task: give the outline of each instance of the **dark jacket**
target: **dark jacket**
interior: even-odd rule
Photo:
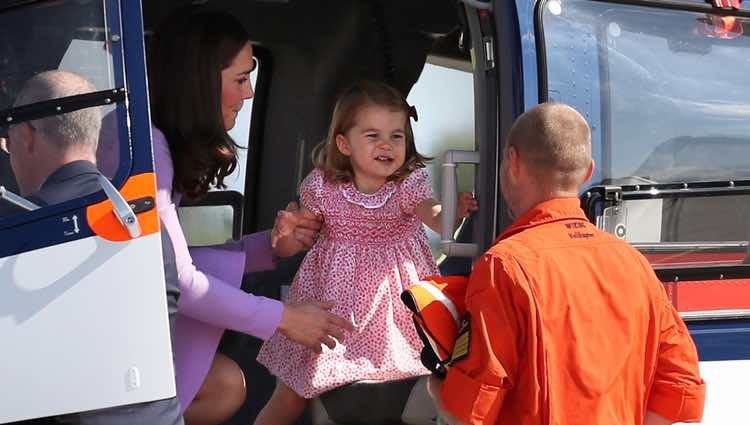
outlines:
[[[56,170],[46,179],[38,190],[27,197],[28,200],[42,206],[52,205],[88,195],[101,190],[98,180],[99,171],[93,163],[83,160],[77,160],[64,165]]]

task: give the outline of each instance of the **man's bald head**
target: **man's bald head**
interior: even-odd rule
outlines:
[[[520,116],[511,128],[508,138],[506,149],[511,147],[516,150],[521,161],[528,166],[530,171],[539,184],[550,190],[575,190],[584,182],[591,165],[591,132],[585,120],[573,107],[559,103],[543,103],[531,109]]]
[[[80,149],[91,152],[96,152],[101,122],[101,112],[99,107],[93,107],[62,114],[56,115],[31,121],[31,125],[51,143],[61,150]],[[64,71],[54,70],[37,74],[26,82],[19,93],[14,103],[16,107],[48,100],[94,92],[96,88],[88,80],[74,73]]]

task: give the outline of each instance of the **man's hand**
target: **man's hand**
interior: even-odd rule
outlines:
[[[477,200],[476,200],[471,192],[458,192],[458,198],[456,216],[457,219],[462,219],[468,217],[471,213],[476,211],[479,209]]]
[[[427,382],[427,389],[435,404],[438,414],[446,425],[463,425],[463,423],[442,408],[442,405],[440,397],[440,389],[443,383],[443,380],[434,375],[430,375]]]
[[[278,211],[271,236],[271,243],[274,255],[281,257],[286,257],[294,255],[301,251],[310,249],[314,245],[322,224],[321,219],[310,211],[303,208],[301,210],[295,202],[290,202],[284,211]]]
[[[301,304],[285,304],[282,317],[278,331],[291,340],[308,347],[317,353],[322,353],[322,343],[332,349],[336,347],[336,341],[344,338],[344,330],[353,332],[354,328],[350,322],[329,312],[335,305],[331,302],[319,302],[315,301]]]
[[[647,411],[646,415],[644,419],[644,425],[669,425],[673,424],[673,422],[651,411]]]

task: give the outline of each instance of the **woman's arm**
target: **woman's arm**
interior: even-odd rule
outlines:
[[[240,287],[240,282],[231,283],[197,269],[187,245],[174,208],[174,203],[165,207],[159,206],[159,214],[164,227],[163,231],[167,231],[173,243],[181,293],[178,304],[179,313],[218,327],[239,331],[266,340],[275,332],[283,313],[283,304],[279,301],[246,293]],[[196,251],[200,253],[204,262],[221,262],[222,274],[241,281],[245,267],[244,254],[231,256],[227,250],[204,248]],[[163,203],[161,197],[157,195],[157,203]]]
[[[229,258],[236,253],[240,253],[244,258],[244,274],[275,269],[276,264],[270,244],[270,231],[263,231],[244,236],[240,241],[232,241],[219,245],[214,245],[205,247],[189,248],[191,252],[204,250],[207,248],[225,252]]]
[[[231,283],[198,270],[195,266],[177,215],[176,207],[172,199],[172,181],[174,174],[172,160],[167,142],[160,130],[154,129],[153,134],[154,155],[157,186],[157,207],[164,231],[168,232],[173,244],[181,294],[178,304],[179,313],[221,328],[232,329],[264,339],[269,338],[275,331],[282,317],[283,305],[280,301],[254,296],[239,289],[240,282]],[[233,256],[225,251],[207,248],[200,250],[208,262],[221,261],[222,275],[241,279],[247,262],[242,251]],[[228,260],[234,257],[236,261]]]
[[[440,203],[434,199],[429,198],[420,202],[415,208],[415,214],[419,217],[421,221],[435,232],[441,235],[442,229],[442,207]],[[456,217],[456,226],[464,218],[469,216],[471,212],[478,210],[478,205],[471,192],[460,192],[458,195],[458,205]]]
[[[321,227],[321,219],[303,208],[299,208],[295,202],[291,202],[284,211],[279,211],[273,230],[259,232],[244,236],[241,241],[232,241],[212,248],[225,250],[230,252],[235,251],[240,251],[244,253],[245,259],[244,274],[274,269],[276,265],[275,257],[288,257],[311,248],[316,239]],[[274,244],[274,235],[276,235],[276,242]],[[279,237],[283,231],[284,237]]]

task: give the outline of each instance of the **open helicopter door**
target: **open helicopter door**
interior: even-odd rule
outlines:
[[[35,129],[43,119],[74,111],[98,108],[103,116],[98,144],[98,187],[85,191],[80,187],[66,188],[56,193],[58,199],[40,206],[26,203],[12,194],[15,184],[7,156],[0,158],[0,185],[8,188],[0,202],[0,344],[3,353],[0,368],[0,423],[77,412],[168,398],[175,394],[159,222],[155,205],[155,182],[152,157],[140,2],[109,0],[92,1],[62,0],[0,2],[0,118],[4,124],[2,142],[13,159],[14,126],[24,123]],[[91,93],[54,99],[16,108],[12,107],[25,81],[42,71],[71,71],[89,80],[96,88]],[[14,163],[16,180],[23,169]],[[66,200],[63,192],[69,189],[72,195]]]

